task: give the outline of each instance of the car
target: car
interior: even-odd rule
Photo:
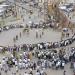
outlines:
[[[2,32],[2,28],[0,26],[0,32]]]
[[[10,25],[9,28],[12,29],[16,27],[14,25]]]
[[[75,41],[75,35],[72,36],[73,41]]]
[[[3,29],[4,30],[9,30],[9,27],[8,26],[4,26]]]

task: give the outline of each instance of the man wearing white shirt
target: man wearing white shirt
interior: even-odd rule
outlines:
[[[19,68],[22,69],[22,64],[23,63],[19,62]]]
[[[40,71],[41,75],[44,75],[44,71],[42,70]]]
[[[19,65],[18,64],[17,60],[16,62],[15,60],[15,66]]]
[[[25,72],[24,75],[29,75],[29,74]]]
[[[65,63],[66,62],[62,62],[62,69],[64,69]]]
[[[61,63],[59,60],[56,64],[56,69],[58,69]]]
[[[28,63],[25,64],[26,69],[28,69]]]
[[[39,73],[38,69],[35,75],[40,75],[40,71]]]
[[[0,69],[2,70],[3,67],[1,63],[0,64]]]

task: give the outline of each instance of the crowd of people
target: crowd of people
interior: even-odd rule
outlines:
[[[33,75],[35,74],[33,74],[33,70],[36,70],[36,74],[35,75],[42,75],[47,75],[44,70],[47,69],[56,69],[56,70],[60,69],[64,69],[66,63],[67,64],[69,62],[71,62],[71,66],[74,70],[75,73],[75,61],[74,63],[75,59],[74,61],[75,55],[75,48],[72,48],[71,52],[70,52],[68,56],[65,50],[60,50],[58,51],[54,49],[59,48],[67,46],[71,44],[75,41],[75,34],[73,34],[73,36],[65,40],[63,40],[56,42],[49,42],[45,43],[43,42],[35,44],[29,44],[17,45],[19,46],[15,45],[13,46],[4,47],[1,49],[0,50],[1,51],[7,51],[11,52],[12,56],[11,57],[7,57],[3,58],[1,63],[0,64],[1,71],[4,71],[6,73],[8,73],[8,71],[11,71],[11,67],[12,67],[16,66],[15,67],[16,72],[14,73],[12,73],[12,75],[16,75],[17,72],[19,72],[19,70],[26,70],[30,69],[30,72],[29,73],[25,72],[24,75]],[[24,27],[20,25],[21,26],[16,25],[16,26],[11,25],[9,26],[5,26],[1,28],[1,32],[7,30],[15,28],[24,28]],[[21,51],[23,51],[23,54],[20,54],[19,56],[15,56],[18,54],[15,54]],[[37,27],[32,26],[29,28],[39,28],[38,25],[34,25]],[[34,56],[36,61],[32,61],[33,58],[32,57]],[[45,26],[41,27],[43,28],[47,27]],[[18,36],[16,36],[16,39],[18,39]],[[69,37],[69,34],[66,35]],[[21,38],[21,34],[20,32],[20,36]],[[26,28],[28,28],[27,26]],[[42,34],[44,34],[43,32]],[[1,75],[1,72],[0,73]]]
[[[25,44],[17,46],[16,45],[12,47],[7,47],[8,50],[10,50],[14,48],[17,48],[17,50],[21,49],[24,50],[28,51],[26,50],[31,51],[36,49],[37,51],[37,49],[40,50],[45,50],[54,48],[58,48],[67,46],[71,44],[75,41],[75,33],[72,37],[65,40],[62,40],[58,42],[49,42],[45,43],[43,42],[35,44]],[[21,37],[21,34],[20,35]],[[17,36],[16,37],[17,39]]]
[[[69,52],[69,54],[66,53],[66,50],[61,50],[57,51],[56,48],[60,48],[65,47],[71,44],[75,41],[75,34],[73,34],[73,36],[65,40],[63,40],[56,42],[49,42],[45,43],[43,42],[35,44],[28,44],[18,45],[18,46],[14,44],[14,46],[2,47],[4,48],[0,49],[0,51],[8,51],[12,54],[11,57],[5,57],[3,58],[1,64],[0,62],[0,67],[1,71],[0,74],[2,75],[2,71],[3,71],[8,74],[9,71],[11,71],[11,67],[14,68],[15,66],[15,72],[12,72],[12,75],[16,75],[19,71],[24,70],[25,70],[25,71],[24,75],[34,75],[33,70],[37,71],[35,73],[35,75],[47,75],[47,73],[43,70],[50,69],[54,69],[52,70],[56,69],[54,70],[63,69],[64,69],[65,65],[69,62],[71,62],[71,69],[72,67],[75,73],[75,61],[74,63],[75,59],[75,48],[71,48],[73,49]],[[18,56],[15,55],[19,55],[15,53],[17,53],[21,52],[19,51],[23,51],[23,54],[18,54],[20,55]],[[35,57],[35,59],[33,62],[33,57]],[[29,72],[26,72],[26,70],[29,70]],[[66,35],[69,37],[69,34]],[[20,36],[21,38],[21,34],[20,32]],[[18,38],[17,35],[16,38]],[[19,73],[20,75],[22,74],[20,73]],[[64,72],[65,74],[65,71]]]
[[[33,22],[32,21],[30,25],[26,24],[24,27],[22,24],[15,23],[17,24],[13,24],[0,27],[0,32],[6,31],[14,28],[26,28],[24,29],[29,28],[29,29],[36,28],[44,28],[42,29],[51,28],[55,28],[55,26],[53,22],[52,21],[48,22],[44,23],[46,22],[40,21],[40,23],[38,24]]]
[[[61,69],[65,70],[64,69],[65,65],[70,62],[71,64],[71,66],[69,67],[73,68],[75,74],[75,48],[71,48],[69,53],[67,53],[65,49],[64,49],[61,47],[65,47],[71,44],[75,41],[75,34],[74,32],[73,36],[65,40],[63,40],[55,42],[47,42],[45,43],[43,42],[35,44],[26,44],[18,45],[18,46],[14,44],[14,46],[3,47],[1,48],[0,46],[0,52],[4,51],[4,52],[6,51],[11,53],[11,55],[7,57],[3,57],[0,63],[0,75],[3,75],[2,71],[3,72],[8,75],[8,71],[9,72],[13,73],[10,75],[17,75],[19,72],[19,75],[22,75],[21,72],[23,70],[24,70],[24,74],[23,75],[46,75],[48,74],[44,71],[47,69],[57,70]],[[36,28],[36,29],[41,28],[43,29],[48,28],[56,28],[60,27],[57,25],[56,27],[54,21],[50,20],[52,21],[50,21],[46,23],[42,22],[43,23],[36,24],[32,22],[31,25],[25,25],[27,26],[25,27],[21,25],[12,25],[0,27],[0,32],[7,31],[14,28],[24,28],[26,29],[23,30],[27,31],[28,34],[30,32],[27,30],[29,29]],[[16,38],[17,41],[18,39],[18,35],[16,35],[16,37],[13,39],[15,43],[15,38]],[[37,7],[38,5],[38,3],[34,3],[34,7]],[[59,50],[57,52],[56,48],[61,48],[63,49]],[[39,12],[41,12],[42,8],[40,6]],[[38,36],[38,32],[36,32],[36,39]],[[31,15],[34,12],[30,10]],[[15,71],[12,72],[12,68],[14,68]],[[69,33],[67,33],[68,38],[69,36]],[[24,1],[22,1],[26,3],[28,2]],[[20,33],[20,38],[21,36],[21,31]],[[64,75],[65,75],[65,72],[67,71],[64,71]],[[35,73],[32,72],[35,70]],[[42,31],[42,35],[44,34]],[[27,70],[30,72],[25,71]],[[19,52],[22,51],[22,53]],[[33,1],[35,0],[30,0]],[[19,0],[21,1],[23,0]],[[31,4],[30,6],[32,6]],[[27,29],[25,28],[28,28],[28,29]],[[41,38],[41,35],[40,36]]]
[[[0,32],[6,31],[11,29],[18,28],[23,28],[23,25],[15,24],[10,24],[12,25],[8,25],[6,26],[0,27]]]
[[[0,63],[0,68],[1,72],[4,71],[6,73],[8,73],[10,70],[12,73],[13,74],[11,75],[15,75],[20,71],[24,70],[25,72],[24,75],[34,75],[33,71],[35,70],[35,72],[36,70],[35,75],[46,75],[48,74],[44,71],[47,69],[50,69],[55,70],[64,69],[65,65],[70,62],[71,62],[71,69],[72,67],[75,73],[75,48],[73,47],[74,48],[70,48],[70,52],[67,53],[65,49],[63,48],[57,51],[58,50],[52,50],[54,49],[48,50],[43,50],[39,51],[41,50],[38,50],[34,51],[36,50],[30,51],[22,51],[24,52],[17,55],[19,55],[18,58],[11,52],[11,56],[7,57],[3,57],[1,62]],[[11,70],[11,68],[14,68],[15,70],[15,72],[13,72]],[[25,71],[27,70],[29,70],[29,72]],[[18,50],[17,52],[19,52]]]
[[[17,60],[17,58],[13,56],[13,54],[9,57],[3,57],[2,61],[0,63],[0,71],[1,69],[0,74],[2,75],[1,72],[4,71],[7,75],[10,70],[12,73],[12,75],[17,75],[15,74],[22,70],[25,70],[25,72],[24,75],[33,75],[35,74],[33,74],[33,70],[36,70],[36,74],[34,75],[39,75],[41,74],[42,75],[48,75],[44,72],[43,68],[45,68],[45,66],[42,67],[41,65],[40,67],[41,63],[37,63],[40,61],[32,61],[31,57],[32,59],[32,53],[30,52],[23,52],[23,54],[20,54],[19,58]],[[14,67],[15,71],[16,72],[12,72],[11,69],[12,68]],[[29,71],[29,73],[26,72],[26,70],[30,70]],[[21,75],[20,72],[19,75]],[[36,59],[35,58],[35,60],[36,60]]]

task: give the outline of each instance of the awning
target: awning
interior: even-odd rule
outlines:
[[[59,9],[64,10],[66,10],[66,6],[60,6]]]

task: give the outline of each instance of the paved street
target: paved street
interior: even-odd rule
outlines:
[[[7,45],[12,46],[14,45],[13,39],[17,34],[19,37],[18,41],[15,42],[15,44],[20,45],[21,44],[25,44],[23,43],[28,44],[30,44],[31,42],[31,44],[43,42],[50,42],[48,41],[55,42],[60,41],[61,35],[61,33],[56,31],[56,32],[51,29],[44,30],[44,34],[40,39],[40,34],[42,34],[42,29],[37,29],[39,34],[39,38],[36,38],[36,29],[31,30],[29,31],[29,35],[26,34],[28,33],[24,33],[23,35],[23,29],[14,29],[6,31],[5,31],[1,33],[0,34],[0,45],[3,46],[9,46]],[[20,36],[20,31],[22,34],[21,39]]]
[[[40,42],[44,41],[42,42],[55,41],[53,42],[58,41],[60,41],[61,33],[56,31],[51,30],[53,29],[48,29],[44,30],[44,36],[43,34],[42,38],[37,38],[36,40],[35,34],[36,30],[34,28],[32,31],[31,29],[29,35],[26,34],[28,33],[24,33],[23,35],[23,32],[21,38],[19,37],[19,40],[15,43],[19,45],[19,44],[28,43],[26,44],[32,43],[36,43]],[[12,37],[16,37],[14,36],[18,34],[19,35],[19,33],[23,31],[23,29],[12,29],[14,30],[5,31],[1,33],[0,34],[0,45],[4,46],[8,46],[8,45],[12,46],[14,44],[12,39],[14,38]],[[61,69],[57,70],[47,69],[44,71],[48,74],[46,75],[63,75],[63,71],[65,70],[59,70]],[[74,70],[70,69],[70,64],[69,62],[66,66],[65,64],[66,75],[73,75],[73,71]],[[10,75],[13,71],[16,72],[16,68],[15,67],[10,70],[12,71],[10,71],[6,74],[3,72],[2,71],[2,75]],[[20,74],[23,75],[24,73],[25,72],[29,72],[29,70],[24,70],[26,69],[20,71],[16,74],[18,75]],[[75,46],[75,42],[71,45],[66,47],[66,51],[69,52],[70,48],[71,47]],[[9,55],[11,54],[7,53],[4,55],[0,54],[1,58],[0,59],[1,61],[2,57],[7,56],[11,56]],[[42,29],[38,29],[39,33],[39,35],[42,31]],[[34,75],[35,75],[35,72],[37,71],[33,71]],[[36,59],[33,60],[36,61]],[[69,51],[68,49],[69,47]],[[59,50],[58,48],[57,50]]]

